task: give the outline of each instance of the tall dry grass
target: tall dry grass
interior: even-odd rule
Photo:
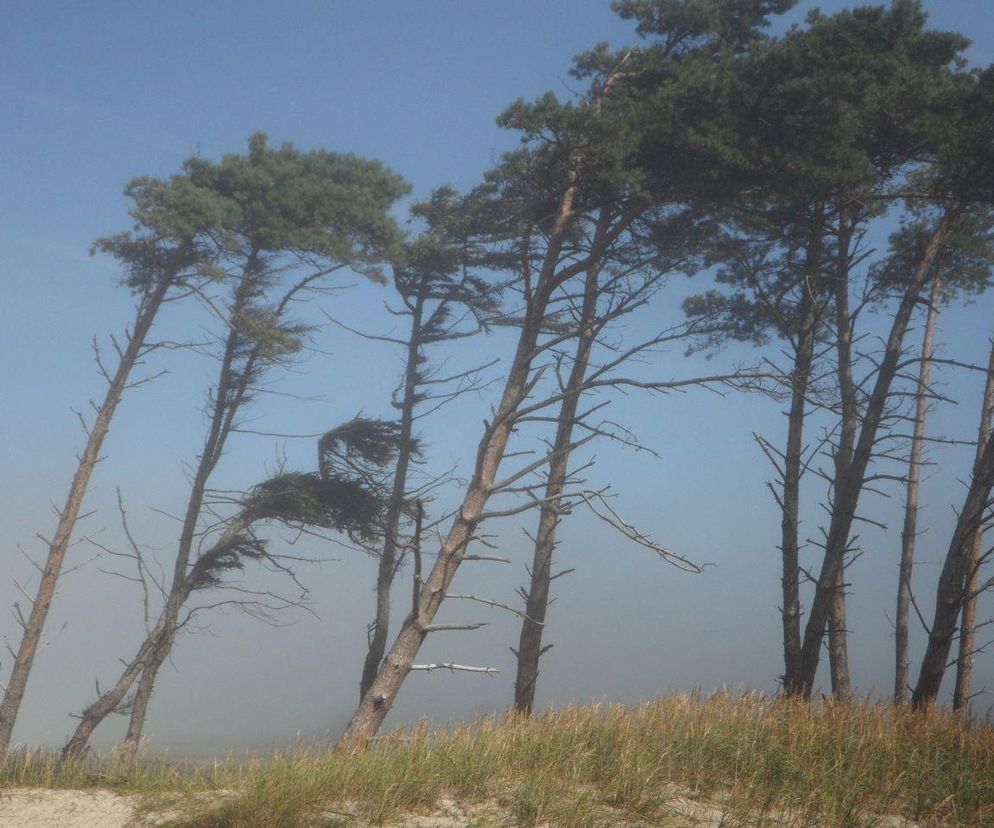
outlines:
[[[385,736],[365,752],[352,754],[305,750],[275,755],[265,761],[181,770],[163,764],[77,767],[14,758],[1,771],[5,784],[100,785],[147,792],[179,791],[189,803],[171,824],[188,828],[293,828],[387,822],[405,812],[431,812],[443,795],[464,803],[488,803],[518,826],[545,824],[567,828],[629,824],[674,824],[674,808],[687,798],[713,804],[723,812],[726,825],[764,824],[822,826],[880,825],[885,817],[901,816],[923,825],[994,826],[994,730],[987,724],[967,725],[943,712],[917,714],[871,703],[811,706],[753,694],[710,696],[670,696],[632,707],[571,706],[530,719],[508,717],[484,720],[433,734],[424,728]],[[223,796],[190,797],[188,793],[223,788],[232,792]]]

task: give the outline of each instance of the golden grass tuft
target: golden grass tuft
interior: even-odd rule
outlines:
[[[169,824],[186,828],[281,828],[387,823],[405,813],[430,813],[444,796],[465,804],[487,805],[506,815],[507,825],[585,828],[589,826],[688,824],[676,818],[689,800],[710,804],[723,813],[725,825],[872,826],[898,816],[922,825],[994,826],[994,731],[989,724],[967,725],[943,712],[916,713],[871,703],[809,705],[756,694],[673,695],[634,706],[571,706],[529,719],[512,716],[485,719],[432,734],[425,727],[387,735],[362,753],[303,750],[275,755],[264,761],[220,764],[210,768],[183,767],[164,763],[59,765],[52,757],[15,755],[0,770],[2,784],[63,787],[99,787],[166,795],[185,802]],[[232,792],[222,796],[190,795],[222,789]]]

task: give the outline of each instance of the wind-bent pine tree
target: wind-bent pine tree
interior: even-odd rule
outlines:
[[[500,400],[484,430],[462,504],[417,597],[378,674],[341,737],[343,746],[362,746],[380,727],[409,672],[482,521],[509,511],[487,512],[489,498],[511,487],[527,470],[520,470],[500,481],[498,472],[516,423],[539,407],[561,401],[555,396],[540,403],[524,404],[540,379],[534,371],[536,357],[550,346],[541,341],[557,291],[595,266],[640,217],[679,203],[717,179],[729,158],[706,141],[696,141],[694,131],[723,118],[720,108],[713,105],[723,77],[750,42],[756,41],[769,13],[791,7],[791,2],[703,2],[659,1],[616,4],[623,14],[637,18],[640,33],[654,39],[645,49],[611,56],[605,48],[585,57],[577,69],[592,81],[587,97],[564,106],[550,93],[531,106],[518,102],[502,117],[503,124],[521,129],[529,144],[507,158],[489,177],[512,227],[518,280],[523,305],[518,341]],[[604,229],[596,235],[589,231],[600,222]]]
[[[168,180],[148,182],[149,203],[135,219],[164,227],[186,226],[191,209],[211,214],[212,223],[197,228],[197,237],[227,274],[228,301],[205,300],[220,320],[216,377],[207,403],[208,428],[192,477],[169,586],[158,618],[116,682],[82,713],[76,729],[62,751],[66,758],[82,754],[94,729],[122,704],[135,681],[139,683],[131,707],[125,750],[132,753],[140,741],[149,699],[159,670],[174,645],[185,603],[203,582],[196,581],[198,541],[206,531],[202,524],[209,483],[232,434],[238,431],[237,420],[268,370],[285,362],[298,351],[307,328],[291,319],[294,303],[325,283],[330,275],[348,268],[382,279],[376,266],[400,239],[388,209],[407,189],[405,182],[375,161],[323,151],[300,152],[287,143],[278,149],[269,148],[264,134],[251,137],[247,155],[227,155],[218,163],[195,157],[185,162],[183,173]]]
[[[159,346],[148,338],[159,311],[182,291],[218,275],[212,268],[209,253],[196,239],[195,225],[202,217],[191,215],[191,226],[166,230],[146,228],[143,232],[125,233],[97,240],[93,250],[109,254],[122,264],[127,274],[121,282],[137,297],[134,317],[123,338],[123,346],[113,341],[118,357],[117,367],[111,372],[97,355],[98,369],[107,383],[107,389],[91,423],[84,423],[87,439],[51,539],[45,541],[49,549],[27,619],[17,612],[22,628],[22,635],[0,708],[0,758],[6,754],[66,556],[71,544],[94,469],[101,459],[101,452],[115,414],[126,391],[148,380],[132,380],[133,371]],[[133,216],[143,211],[146,197],[144,180],[137,179],[128,185],[124,193],[134,201]]]
[[[360,700],[376,678],[385,651],[389,633],[391,588],[402,560],[401,522],[418,492],[409,492],[409,469],[422,451],[413,431],[419,408],[427,404],[433,410],[472,388],[481,368],[471,369],[446,377],[430,366],[427,351],[433,345],[462,339],[484,331],[499,309],[497,289],[470,272],[480,264],[480,252],[474,249],[468,227],[473,207],[449,188],[439,188],[428,201],[414,206],[411,213],[426,222],[426,232],[404,246],[392,268],[393,286],[404,307],[393,312],[410,318],[407,341],[380,336],[370,338],[388,341],[405,349],[404,371],[392,403],[398,411],[399,444],[378,557],[375,616],[371,626],[360,686]]]

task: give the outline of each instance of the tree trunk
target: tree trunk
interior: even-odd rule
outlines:
[[[254,287],[255,264],[256,254],[250,254],[230,311],[232,323],[227,336],[212,407],[211,421],[192,484],[178,545],[171,586],[162,611],[153,631],[141,646],[135,660],[130,662],[113,688],[87,709],[63,751],[64,756],[81,755],[86,748],[90,735],[106,716],[119,707],[129,689],[144,671],[154,653],[161,663],[168,655],[174,640],[180,611],[190,593],[187,577],[189,564],[208,480],[219,461],[236,412],[244,398],[250,378],[255,352],[247,358],[246,364],[239,373],[233,369],[239,345],[240,333],[234,322],[249,303]],[[137,744],[140,740],[148,698],[136,717],[134,709],[129,721],[128,733]],[[147,694],[151,695],[151,685],[158,671],[157,666],[150,674]]]
[[[382,724],[427,634],[426,629],[435,616],[480,522],[515,422],[515,414],[528,395],[532,362],[547,308],[556,287],[570,275],[583,271],[577,263],[557,272],[560,254],[572,216],[576,186],[575,181],[568,185],[562,196],[550,234],[543,263],[532,290],[526,285],[527,308],[516,350],[493,422],[487,424],[479,446],[475,468],[460,508],[419,595],[418,605],[407,618],[387,655],[376,679],[364,697],[338,742],[343,746],[364,745]],[[630,221],[630,217],[618,223],[601,249],[589,252],[591,261],[598,259],[606,247]]]
[[[804,447],[804,419],[814,357],[816,306],[810,282],[802,286],[800,309],[801,328],[794,357],[794,370],[791,376],[790,409],[787,415],[787,445],[784,454],[783,493],[780,527],[780,549],[783,562],[783,576],[780,581],[783,592],[783,605],[780,612],[783,623],[783,654],[784,668],[783,681],[785,688],[797,683],[801,662],[800,521],[801,481]]]
[[[101,449],[117,407],[128,384],[131,372],[140,359],[149,331],[170,287],[174,284],[175,274],[159,279],[152,290],[144,295],[138,307],[134,326],[96,417],[91,427],[56,528],[28,618],[24,625],[20,644],[0,708],[0,758],[7,753],[16,720],[70,542],[93,471],[100,458]]]
[[[829,622],[829,652],[832,693],[834,700],[841,702],[848,701],[851,694],[848,661],[845,590],[845,563],[837,569],[835,588]]]
[[[922,344],[916,400],[916,408],[910,452],[898,587],[895,626],[895,678],[894,701],[898,706],[906,703],[910,660],[908,652],[909,630],[909,614],[912,592],[911,587],[916,547],[920,476],[928,405],[927,395],[930,385],[930,371],[934,348],[934,340],[942,280],[937,276],[933,281]]]
[[[408,345],[401,413],[399,450],[390,499],[386,513],[384,542],[379,561],[376,591],[376,612],[363,669],[360,688],[360,700],[368,691],[376,677],[384,657],[389,627],[391,589],[396,570],[399,526],[404,507],[408,472],[413,446],[412,437],[415,405],[417,400],[418,368],[422,322],[425,300],[422,292],[417,297],[412,313],[411,333]]]
[[[859,417],[859,407],[853,372],[852,341],[852,320],[849,301],[851,250],[853,228],[847,211],[844,207],[840,212],[836,272],[836,302],[837,372],[841,411],[841,424],[838,444],[835,453],[835,491],[848,476],[852,468]],[[829,646],[830,674],[833,697],[839,701],[846,701],[850,691],[847,645],[845,563],[843,550],[835,574],[830,606],[829,629]]]
[[[994,434],[988,438],[979,461],[975,466],[973,477],[950,544],[937,586],[935,610],[926,651],[912,699],[914,709],[922,709],[933,704],[938,693],[947,664],[952,642],[957,628],[957,621],[966,597],[966,588],[970,575],[974,540],[981,527],[990,504],[991,491],[994,486]]]
[[[559,500],[566,484],[577,410],[596,334],[595,319],[597,311],[599,267],[595,264],[589,268],[586,276],[583,301],[578,322],[578,337],[572,366],[557,420],[557,429],[549,464],[548,477],[535,540],[530,582],[516,656],[517,660],[514,705],[516,711],[530,716],[533,708],[540,658],[543,653],[542,639],[552,577],[551,568],[561,507]],[[606,225],[601,220],[596,231],[602,235]]]
[[[935,259],[946,237],[950,224],[958,215],[960,208],[955,205],[949,207],[937,225],[919,263],[906,288],[894,317],[883,355],[864,414],[850,469],[843,479],[835,481],[834,498],[823,563],[819,575],[802,645],[802,669],[799,684],[787,690],[809,698],[813,690],[825,630],[831,611],[831,603],[837,588],[838,571],[843,564],[860,494],[864,485],[882,417],[899,364],[905,334],[915,307],[918,303]]]
[[[971,543],[967,592],[963,605],[960,633],[956,680],[953,699],[953,708],[958,711],[967,709],[971,695],[970,691],[975,641],[977,591],[979,587],[979,570],[984,541],[984,528],[980,525],[975,533]],[[976,459],[975,464],[979,467],[984,446],[990,438],[994,413],[994,344],[992,344],[984,393]]]
[[[174,642],[176,633],[175,629],[171,629],[164,636],[161,644],[151,650],[141,675],[131,706],[131,713],[125,738],[118,750],[119,759],[130,761],[136,757],[140,746],[149,702],[158,672],[168,655]]]

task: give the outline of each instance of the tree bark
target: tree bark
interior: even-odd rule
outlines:
[[[979,587],[979,570],[984,541],[984,527],[979,525],[971,541],[967,594],[963,603],[962,618],[960,627],[959,652],[953,702],[953,710],[966,710],[969,704],[975,641],[977,591]],[[975,463],[980,466],[983,447],[991,437],[994,414],[994,344],[992,344],[985,387]]]
[[[14,727],[63,565],[93,471],[100,459],[100,453],[114,415],[124,392],[127,388],[131,372],[139,361],[152,325],[175,279],[176,273],[159,279],[151,290],[144,294],[137,310],[134,326],[96,417],[89,430],[87,441],[72,481],[52,540],[49,544],[47,558],[28,618],[24,625],[21,640],[0,709],[0,757],[4,756],[9,748]]]
[[[942,280],[937,276],[933,281],[922,344],[916,400],[916,408],[910,452],[902,541],[895,623],[895,674],[894,701],[898,706],[906,703],[910,660],[908,652],[910,603],[912,595],[911,587],[916,548],[920,477],[927,415],[931,363],[934,351],[934,340]]]
[[[544,499],[541,507],[534,547],[530,582],[516,656],[517,660],[514,705],[516,711],[530,716],[533,708],[540,658],[543,653],[542,640],[552,577],[551,568],[561,510],[560,500],[566,483],[577,410],[596,335],[595,319],[597,314],[599,265],[594,264],[587,271],[582,305],[578,322],[578,337],[572,365],[557,419],[557,429],[550,459]],[[603,220],[598,222],[597,233],[602,236],[606,228]]]
[[[420,336],[425,300],[422,292],[417,296],[412,313],[411,335],[408,344],[401,412],[399,450],[391,494],[385,521],[385,535],[378,566],[376,593],[376,613],[360,684],[360,700],[368,691],[376,677],[384,657],[389,627],[391,590],[397,563],[398,533],[405,500],[408,472],[413,446],[412,442],[414,411],[417,400],[417,371],[420,352]]]
[[[831,517],[823,560],[802,644],[802,670],[798,685],[788,688],[788,692],[809,698],[813,690],[822,644],[834,594],[837,589],[838,570],[842,567],[860,495],[864,484],[886,404],[901,356],[904,337],[914,309],[918,302],[937,255],[948,233],[948,228],[958,215],[960,207],[954,204],[948,208],[938,223],[913,274],[909,280],[893,320],[874,384],[862,418],[859,436],[848,473],[840,480],[836,480]]]

